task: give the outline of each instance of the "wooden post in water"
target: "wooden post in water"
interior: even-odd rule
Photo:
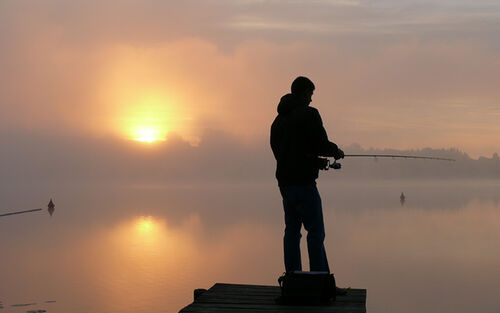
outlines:
[[[39,208],[38,209],[34,209],[21,211],[6,213],[4,214],[0,214],[0,217],[12,215],[26,213],[38,211],[40,211],[43,209]]]

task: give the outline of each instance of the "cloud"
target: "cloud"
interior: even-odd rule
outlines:
[[[494,17],[498,9],[493,2],[482,2],[472,6],[464,2],[457,4],[374,2],[345,3],[341,1],[286,2],[218,1],[174,3],[126,1],[119,3],[49,1],[43,5],[20,1],[2,3],[0,37],[0,64],[5,71],[0,72],[0,128],[2,132],[28,131],[93,137],[130,137],[130,129],[144,111],[159,117],[166,129],[195,144],[206,129],[217,129],[236,135],[243,141],[263,140],[267,137],[278,99],[289,90],[290,82],[298,75],[310,76],[318,87],[312,103],[323,115],[325,125],[334,140],[346,144],[358,141],[365,146],[406,148],[456,146],[476,156],[497,151],[498,133],[495,104],[500,97],[496,84],[500,71],[496,36],[490,36],[496,26]],[[144,108],[143,102],[155,97],[166,103],[160,112]],[[252,30],[230,27],[232,22],[262,27]],[[470,134],[465,142],[463,134]]]

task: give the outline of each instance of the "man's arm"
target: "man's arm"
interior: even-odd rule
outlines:
[[[315,152],[318,156],[328,156],[336,158],[334,159],[339,159],[344,157],[343,150],[339,149],[337,145],[329,140],[325,129],[324,129],[321,117],[317,109],[312,108],[312,124],[311,126],[312,130],[312,134],[313,144]]]

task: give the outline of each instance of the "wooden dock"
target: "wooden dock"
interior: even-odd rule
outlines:
[[[271,313],[333,313],[366,313],[366,289],[350,289],[346,295],[342,296],[338,296],[335,303],[328,305],[314,306],[280,305],[276,304],[275,300],[280,294],[280,287],[274,286],[246,285],[217,283],[209,289],[195,296],[194,302],[182,309],[179,313],[197,312],[212,313],[243,313],[241,312],[250,313],[256,312]]]

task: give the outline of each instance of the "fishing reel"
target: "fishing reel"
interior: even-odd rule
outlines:
[[[318,158],[318,166],[320,170],[329,170],[330,168],[335,169],[341,169],[341,163],[337,163],[336,159],[332,164],[329,159],[325,158]]]
[[[337,163],[337,162],[335,159],[334,162],[329,164],[329,167],[335,169],[341,169],[341,163]]]

